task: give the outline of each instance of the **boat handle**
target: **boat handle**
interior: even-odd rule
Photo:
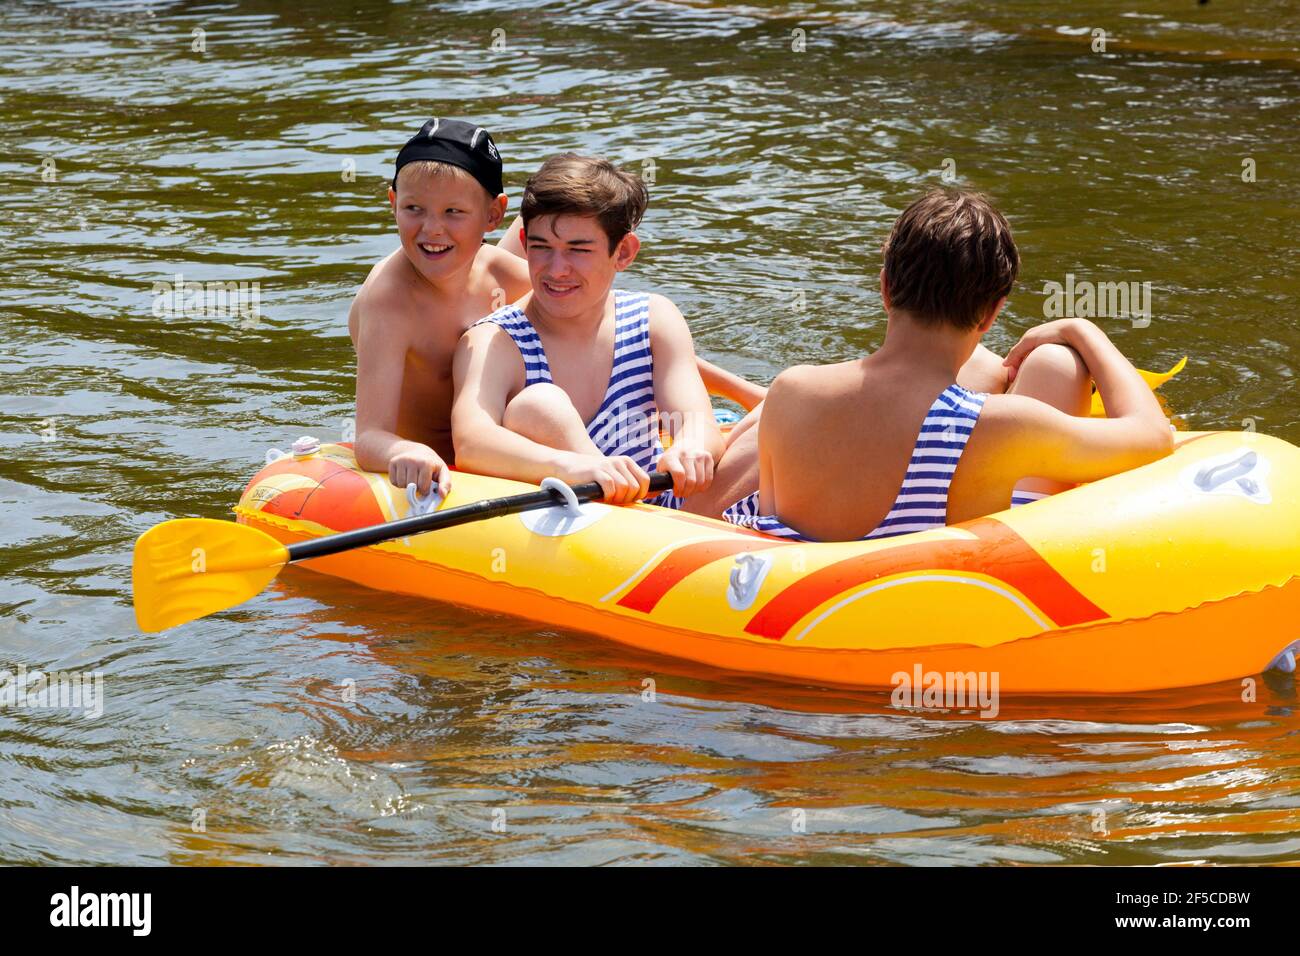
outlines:
[[[544,490],[557,492],[563,497],[564,501],[562,506],[566,514],[572,517],[580,517],[582,513],[580,504],[574,491],[568,484],[555,477],[547,477],[542,480],[540,487]]]
[[[1194,482],[1199,489],[1209,492],[1232,480],[1237,479],[1243,490],[1250,494],[1257,494],[1258,486],[1253,480],[1244,477],[1258,465],[1258,455],[1255,451],[1246,450],[1233,460],[1219,464],[1205,466],[1195,475]]]
[[[737,556],[729,577],[727,596],[729,606],[734,610],[741,611],[749,609],[754,601],[771,565],[771,556],[746,553]]]
[[[436,483],[432,483],[428,493],[422,497],[418,495],[416,483],[412,482],[406,486],[406,494],[409,508],[407,517],[424,515],[436,511],[443,502]]]

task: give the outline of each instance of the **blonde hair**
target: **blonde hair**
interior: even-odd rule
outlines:
[[[396,185],[416,186],[421,183],[443,179],[456,179],[481,185],[471,173],[459,166],[434,160],[416,160],[406,164],[397,172]],[[496,198],[489,195],[489,199]],[[488,194],[485,188],[483,193]]]

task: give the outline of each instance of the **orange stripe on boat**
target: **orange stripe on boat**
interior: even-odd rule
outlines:
[[[832,598],[878,578],[904,573],[934,570],[963,571],[989,575],[990,569],[999,569],[998,579],[1019,591],[1061,627],[1105,619],[1110,616],[1078,591],[1019,535],[1000,522],[987,517],[956,526],[977,536],[975,542],[947,539],[880,550],[835,563],[811,573],[772,598],[746,625],[745,632],[780,641],[799,620]]]
[[[651,612],[663,596],[689,574],[716,560],[739,553],[779,547],[787,543],[769,538],[752,540],[726,539],[689,544],[673,551],[619,601],[618,606],[647,613]]]

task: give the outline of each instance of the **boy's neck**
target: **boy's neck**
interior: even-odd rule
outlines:
[[[958,371],[970,359],[982,335],[975,330],[964,331],[949,325],[937,325],[923,324],[905,313],[895,312],[889,314],[885,340],[873,356],[877,361],[896,361],[946,374],[955,382]]]
[[[458,300],[464,297],[467,293],[477,256],[466,267],[437,281],[430,278],[421,273],[410,260],[406,259],[407,264],[411,272],[420,286],[429,290],[439,297]]]

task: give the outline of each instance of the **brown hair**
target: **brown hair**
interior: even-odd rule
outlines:
[[[896,221],[883,247],[884,276],[892,308],[904,311],[926,323],[945,322],[969,331],[986,319],[997,301],[1009,294],[1019,271],[1019,255],[1006,219],[984,195],[956,189],[935,189],[909,205]]]
[[[607,235],[611,254],[620,241],[639,224],[648,204],[648,193],[642,180],[634,174],[621,170],[605,159],[566,153],[551,157],[527,180],[520,210],[526,232],[530,221],[543,216],[562,215],[593,216]]]

